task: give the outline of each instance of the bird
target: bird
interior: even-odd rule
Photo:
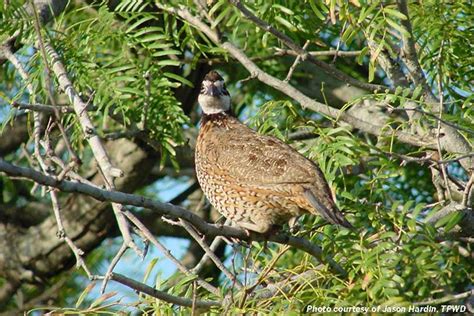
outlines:
[[[292,224],[303,214],[321,215],[327,222],[349,228],[353,227],[337,207],[329,186],[321,170],[316,163],[308,159],[286,143],[272,136],[260,134],[248,127],[234,116],[231,107],[231,98],[222,76],[216,70],[211,70],[204,77],[198,99],[202,112],[200,127],[195,149],[195,164],[197,179],[207,199],[223,216],[245,230],[249,235],[251,231],[263,234],[270,234],[280,229],[287,223]]]

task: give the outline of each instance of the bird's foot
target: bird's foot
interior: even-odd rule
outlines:
[[[298,223],[298,217],[294,217],[290,219],[288,223],[290,235],[291,234],[293,235],[300,231],[302,226]]]
[[[302,227],[303,226],[297,223],[290,226],[289,225],[289,230],[290,234],[295,235],[297,233],[301,231]]]

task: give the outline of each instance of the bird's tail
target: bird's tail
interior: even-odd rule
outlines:
[[[305,190],[304,193],[305,196],[309,202],[317,211],[324,219],[333,224],[337,224],[347,228],[352,229],[353,227],[347,220],[342,213],[331,200],[330,206],[327,206],[318,199],[317,195],[310,190]],[[331,197],[326,197],[329,199]]]

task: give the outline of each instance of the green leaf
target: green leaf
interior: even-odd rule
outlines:
[[[290,9],[283,6],[279,4],[274,4],[273,3],[272,8],[274,8],[288,15],[294,15],[294,12]]]
[[[423,90],[422,84],[418,86],[417,85],[413,92],[413,99],[418,99],[420,97]]]
[[[144,93],[141,89],[130,87],[117,87],[116,90],[124,93],[131,93],[133,95],[144,95]]]
[[[152,56],[157,57],[173,55],[181,55],[181,52],[178,50],[172,49],[168,49],[170,50],[165,50],[156,52],[152,54]]]
[[[386,19],[387,23],[402,34],[408,37],[410,36],[409,32],[401,25],[398,23],[387,17]]]
[[[125,32],[126,33],[130,33],[134,30],[139,26],[144,23],[149,21],[155,19],[155,17],[151,15],[148,15],[138,20],[130,26],[129,27]]]
[[[348,43],[350,42],[349,38],[353,37],[355,35],[354,28],[350,25],[348,25],[346,29],[342,35],[341,37],[341,41],[347,44]]]
[[[375,62],[371,61],[369,63],[369,69],[368,82],[372,82],[374,80],[375,72],[376,69]]]
[[[139,38],[139,42],[142,43],[153,42],[162,40],[167,38],[167,36],[163,34],[147,34]]]
[[[152,50],[167,49],[171,47],[172,45],[171,43],[155,42],[151,44],[146,46],[147,49]]]
[[[383,11],[388,15],[390,15],[398,18],[402,20],[406,20],[407,18],[404,14],[396,10],[386,7],[384,7]]]
[[[163,75],[169,78],[171,78],[176,80],[190,87],[194,87],[194,85],[192,82],[185,78],[176,74],[168,72],[164,72]]]
[[[137,31],[133,33],[133,37],[140,37],[145,34],[152,33],[163,33],[163,28],[159,27],[151,26],[153,27],[144,27]]]
[[[123,66],[119,66],[111,68],[107,70],[107,74],[110,75],[119,72],[127,70],[132,69],[136,66],[132,65],[121,65]]]
[[[315,14],[320,20],[325,20],[325,16],[323,14],[319,9],[317,5],[316,5],[314,0],[309,0],[309,3],[312,10]]]
[[[436,222],[435,227],[444,227],[446,231],[447,232],[448,232],[456,226],[464,216],[463,212],[457,211],[455,212],[442,218]]]
[[[92,302],[89,308],[93,308],[98,306],[100,305],[106,300],[114,296],[118,293],[117,291],[113,291],[113,292],[102,294],[99,298]]]
[[[221,22],[228,14],[232,9],[232,6],[227,6],[215,19],[211,25],[211,28],[215,28],[217,25],[221,23]]]
[[[296,27],[295,27],[287,20],[280,16],[276,16],[275,19],[278,22],[291,31],[295,32],[297,31]]]
[[[76,308],[79,308],[80,304],[81,305],[85,298],[92,290],[95,287],[96,283],[97,282],[91,282],[91,283],[87,285],[87,287],[83,290],[78,299],[75,305]]]
[[[130,76],[123,75],[121,76],[115,76],[111,79],[110,80],[111,83],[114,82],[118,81],[133,82],[137,80],[137,78]]]
[[[156,63],[160,66],[181,66],[180,61],[174,60],[163,60]]]
[[[148,265],[145,271],[144,277],[143,278],[143,282],[145,283],[149,277],[155,266],[158,263],[158,259],[160,258],[153,258]]]
[[[225,1],[221,0],[219,1],[209,10],[208,15],[212,17],[217,10],[223,5],[225,4]]]
[[[361,51],[361,52],[357,57],[357,63],[360,65],[364,64],[363,63],[364,57],[367,56],[367,55],[369,51],[369,47],[364,47]]]

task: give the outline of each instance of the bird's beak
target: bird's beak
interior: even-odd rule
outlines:
[[[220,92],[218,88],[213,84],[207,87],[207,94],[211,96],[219,96],[220,94]]]

